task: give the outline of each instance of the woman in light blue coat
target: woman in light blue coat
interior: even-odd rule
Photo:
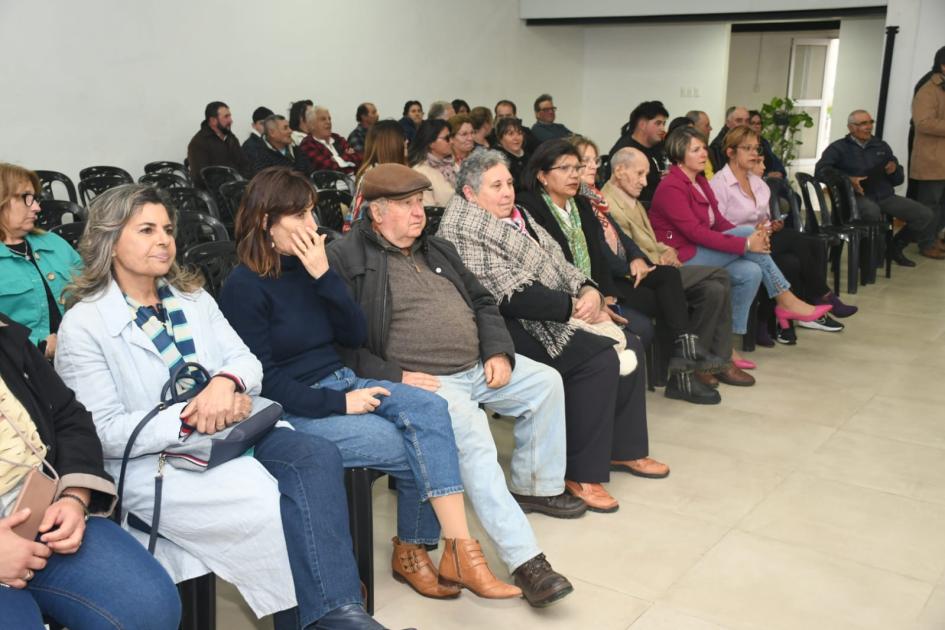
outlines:
[[[174,405],[161,412],[138,436],[126,476],[122,510],[150,524],[160,452],[177,443],[189,431],[212,434],[246,418],[260,389],[262,368],[227,322],[208,293],[199,288],[199,279],[175,266],[174,222],[162,192],[143,185],[127,185],[103,193],[91,205],[87,229],[79,248],[85,268],[67,290],[67,301],[75,304],[67,311],[60,328],[56,369],[91,413],[103,446],[107,466],[116,477],[130,432],[156,404],[171,369],[182,361],[198,361],[213,377],[190,403]],[[275,628],[381,628],[360,607],[360,590],[348,527],[341,459],[336,447],[327,441],[277,426],[258,442],[252,457],[244,456],[203,472],[164,467],[163,498],[156,555],[176,582],[212,572],[236,586],[258,617],[276,612]]]

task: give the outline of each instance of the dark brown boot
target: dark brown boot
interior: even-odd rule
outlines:
[[[505,599],[519,597],[523,594],[518,587],[505,583],[496,578],[489,568],[478,541],[474,539],[451,539],[447,538],[439,567],[440,581],[452,585],[458,585],[468,589],[478,596],[489,599]]]
[[[460,587],[453,585],[441,584],[436,570],[424,546],[402,542],[395,536],[392,540],[394,546],[391,563],[392,567],[392,576],[396,580],[407,584],[420,594],[427,597],[436,598],[456,598],[460,593]]]

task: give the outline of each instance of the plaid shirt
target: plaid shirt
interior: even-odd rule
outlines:
[[[310,135],[303,140],[299,148],[308,158],[313,171],[320,170],[331,170],[351,174],[355,172],[362,160],[362,155],[350,147],[345,139],[334,132],[331,136],[331,142],[341,159],[353,164],[353,166],[340,167],[329,149]]]
[[[348,136],[347,141],[350,147],[359,153],[364,154],[366,135],[369,130],[359,124]]]

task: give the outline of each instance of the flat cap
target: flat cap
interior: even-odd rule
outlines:
[[[273,111],[266,107],[260,106],[254,111],[252,115],[252,119],[253,123],[261,121],[274,114]]]
[[[365,201],[370,201],[381,198],[394,199],[403,199],[417,193],[431,188],[432,184],[428,178],[415,170],[404,165],[393,163],[385,163],[376,165],[365,174],[362,181],[362,193]]]

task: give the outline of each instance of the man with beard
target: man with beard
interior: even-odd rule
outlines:
[[[188,146],[187,155],[191,177],[197,187],[206,188],[200,171],[207,166],[227,166],[235,169],[246,178],[252,177],[251,166],[243,151],[237,138],[231,133],[232,117],[229,107],[223,102],[216,101],[208,104],[205,109],[205,119],[201,124],[200,129],[193,137]]]
[[[611,159],[622,148],[633,147],[645,155],[649,163],[649,171],[646,184],[639,196],[639,200],[647,208],[667,165],[663,149],[663,141],[666,135],[666,124],[669,114],[661,101],[646,101],[641,103],[630,113],[629,120],[621,129],[621,137],[610,150]]]

